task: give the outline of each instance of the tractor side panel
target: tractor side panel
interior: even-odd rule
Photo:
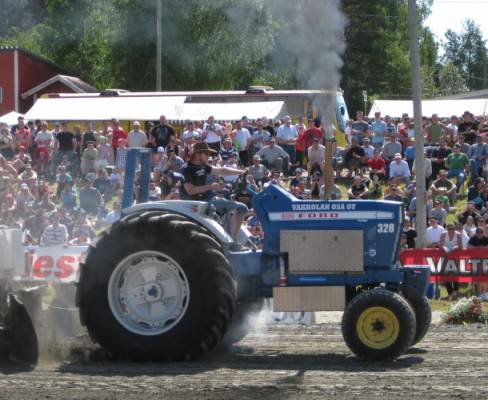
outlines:
[[[272,185],[252,198],[253,206],[263,227],[264,233],[264,246],[263,253],[278,256],[282,254],[281,235],[282,231],[333,231],[332,238],[337,237],[337,248],[325,237],[313,247],[313,262],[319,256],[314,252],[321,252],[322,262],[335,264],[342,268],[337,258],[346,257],[345,263],[350,264],[351,259],[358,263],[356,267],[349,264],[348,268],[381,269],[393,269],[396,262],[402,226],[402,203],[387,201],[374,201],[362,200],[334,201],[300,200],[276,185]],[[358,234],[350,233],[357,230]],[[305,251],[301,250],[301,257]],[[286,246],[292,246],[289,242]],[[314,248],[320,246],[320,250]]]
[[[363,260],[363,230],[282,230],[280,238],[280,252],[288,254],[289,272],[294,273],[342,273],[346,272],[353,273],[361,273],[364,271]],[[350,245],[354,242],[354,246]]]

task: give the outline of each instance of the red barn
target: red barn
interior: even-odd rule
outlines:
[[[50,93],[59,93],[63,92],[72,93],[77,93],[96,92],[95,88],[77,78],[69,76],[63,74],[63,70],[54,64],[31,52],[22,48],[7,46],[0,46],[0,116],[14,110],[23,114],[32,106],[37,97],[43,94]]]

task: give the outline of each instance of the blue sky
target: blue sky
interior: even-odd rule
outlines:
[[[426,24],[436,36],[440,40],[444,40],[444,34],[449,28],[457,32],[462,31],[462,22],[469,18],[473,19],[483,32],[484,38],[488,43],[488,0],[434,0],[431,14],[427,20]]]

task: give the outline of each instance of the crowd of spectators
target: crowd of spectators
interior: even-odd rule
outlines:
[[[326,152],[323,127],[320,120],[299,118],[294,121],[288,116],[274,122],[264,117],[251,122],[245,117],[237,121],[217,121],[211,116],[205,121],[188,121],[180,130],[172,127],[163,115],[156,123],[146,122],[143,127],[138,121],[130,121],[128,133],[116,118],[102,124],[85,123],[84,127],[66,123],[54,124],[51,129],[46,121],[24,121],[21,117],[14,127],[0,126],[0,225],[24,229],[26,244],[81,244],[91,241],[97,228],[113,222],[120,214],[121,188],[128,149],[136,147],[147,147],[152,150],[149,200],[178,199],[182,182],[181,169],[188,159],[193,144],[202,141],[219,153],[208,161],[215,166],[244,167],[249,169],[248,181],[257,191],[272,183],[280,185],[300,199],[384,199],[404,202],[406,213],[403,241],[404,247],[413,247],[415,243],[416,197],[415,184],[417,168],[424,168],[428,191],[422,194],[427,205],[430,226],[427,231],[428,247],[443,247],[448,252],[457,247],[486,246],[488,234],[485,221],[488,216],[488,185],[484,182],[488,175],[488,121],[467,111],[462,116],[441,120],[436,114],[422,120],[425,143],[425,166],[417,166],[415,162],[415,134],[411,118],[405,114],[398,120],[377,113],[371,122],[360,111],[347,125],[345,147],[332,140],[334,177],[341,185],[334,182],[330,193],[326,193],[323,180]],[[468,202],[462,213],[457,216],[458,198],[467,197]],[[223,187],[231,185],[238,176],[227,176],[222,182]],[[256,232],[256,220],[254,225],[247,225]]]

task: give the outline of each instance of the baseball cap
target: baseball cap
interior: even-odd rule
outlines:
[[[253,156],[253,160],[261,160],[261,157],[260,156],[256,154],[256,155]]]
[[[20,186],[20,189],[28,189],[28,185],[26,183],[22,183]]]
[[[160,146],[157,148],[157,152],[159,153],[163,153],[165,151],[164,147]]]
[[[394,158],[402,158],[401,154],[399,153],[395,153]]]

